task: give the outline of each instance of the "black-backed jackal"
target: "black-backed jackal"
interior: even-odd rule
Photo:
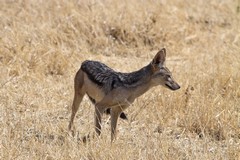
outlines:
[[[87,94],[95,106],[95,129],[97,134],[100,135],[101,131],[101,127],[102,115],[106,110],[110,111],[111,117],[111,140],[113,141],[115,137],[117,121],[119,116],[123,118],[126,118],[123,112],[135,99],[143,94],[151,88],[155,86],[161,85],[168,88],[172,90],[176,90],[181,87],[176,83],[172,77],[171,73],[168,69],[164,64],[166,56],[166,51],[164,47],[157,53],[152,61],[146,66],[137,71],[130,73],[125,73],[117,72],[110,68],[104,64],[96,61],[84,61],[81,66],[75,77],[74,85],[75,91],[74,100],[73,100],[71,117],[69,125],[69,130],[71,130],[74,118],[77,111],[84,95]]]

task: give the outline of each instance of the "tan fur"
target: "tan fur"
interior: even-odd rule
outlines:
[[[97,102],[98,102],[105,96],[103,92],[99,86],[90,80],[86,74],[85,72],[84,74],[84,89],[88,95],[91,95],[89,96],[94,97]]]
[[[84,95],[86,94],[95,100],[95,129],[97,134],[100,135],[101,133],[101,125],[102,115],[107,108],[111,108],[111,140],[113,141],[116,135],[116,131],[117,121],[119,116],[135,99],[143,94],[151,88],[155,86],[160,85],[175,90],[179,89],[180,87],[173,79],[170,72],[164,65],[166,54],[166,50],[162,48],[156,55],[150,64],[143,68],[138,71],[130,73],[124,73],[116,72],[103,64],[99,62],[92,61],[84,62],[75,77],[75,93],[72,108],[72,112],[71,119],[69,125],[69,130],[71,130],[74,118],[77,111]]]

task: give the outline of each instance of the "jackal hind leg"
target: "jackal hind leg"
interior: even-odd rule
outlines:
[[[73,122],[76,114],[79,108],[81,102],[84,95],[85,94],[79,94],[81,95],[75,94],[72,106],[72,112],[68,128],[70,131],[72,128]]]
[[[70,121],[68,127],[69,130],[73,129],[72,128],[73,123],[74,119],[75,116],[79,108],[79,107],[84,95],[85,95],[85,92],[83,88],[83,74],[81,70],[79,70],[76,75],[75,77],[74,84],[74,89],[75,89],[73,102],[72,107],[72,111]]]

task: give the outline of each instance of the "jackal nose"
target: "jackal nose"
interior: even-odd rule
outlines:
[[[180,85],[176,83],[174,83],[171,88],[172,90],[176,90],[180,89]]]
[[[173,88],[173,90],[177,90],[180,89],[180,85],[176,83],[175,84]]]
[[[178,85],[177,85],[176,90],[182,88]]]
[[[173,90],[177,90],[181,88],[180,87],[177,83],[167,83],[165,84],[169,89]]]

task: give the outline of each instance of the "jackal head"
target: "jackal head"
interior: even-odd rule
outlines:
[[[176,82],[174,80],[171,73],[167,67],[165,65],[166,53],[166,49],[164,48],[157,53],[151,63],[151,67],[153,72],[152,81],[154,85],[161,85],[172,90],[176,90],[180,88],[179,84]]]

